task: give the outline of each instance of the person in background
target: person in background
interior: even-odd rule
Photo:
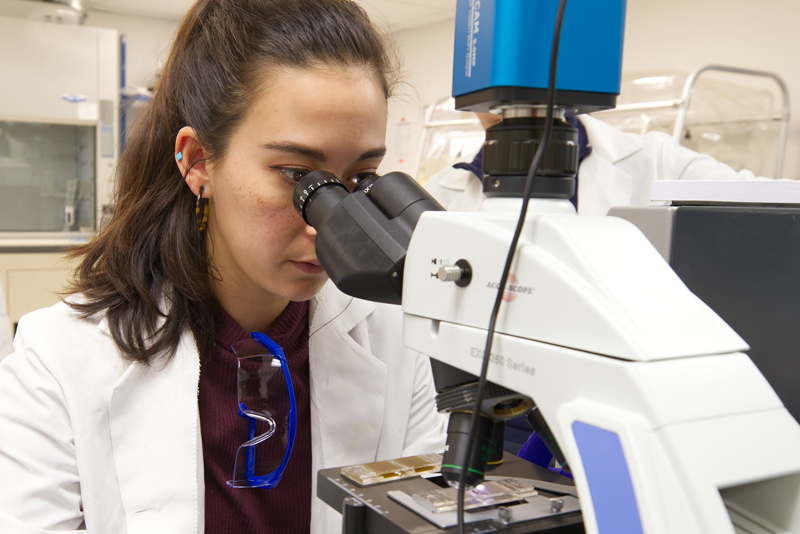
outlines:
[[[576,192],[571,200],[580,215],[605,215],[613,206],[650,206],[651,184],[657,180],[765,180],[769,178],[758,177],[748,170],[737,171],[707,155],[700,154],[682,146],[670,136],[661,132],[651,132],[641,135],[624,132],[590,115],[571,116],[566,120],[579,130],[579,165]],[[477,211],[485,197],[483,193],[482,149],[471,163],[460,163],[442,170],[430,177],[423,186],[447,209],[453,211]],[[499,115],[478,113],[484,129],[500,123]]]
[[[373,176],[385,153],[387,106],[398,70],[389,50],[361,7],[351,0],[199,0],[184,17],[151,100],[128,139],[118,169],[113,213],[94,240],[74,251],[79,261],[71,296],[55,306],[26,315],[20,321],[12,355],[0,362],[0,533],[61,531],[149,533],[340,532],[341,516],[314,496],[318,469],[443,450],[446,419],[436,411],[429,359],[403,347],[400,308],[356,300],[338,291],[328,280],[315,255],[315,231],[293,210],[292,194],[297,181],[313,170],[330,171],[352,190],[360,180]],[[285,420],[270,414],[287,413],[292,391],[296,400],[296,438],[280,482],[270,489],[228,486],[240,466],[250,482],[280,474],[278,464],[260,472],[258,441],[269,451],[288,450],[288,433],[268,437],[271,429],[253,430],[259,422],[286,430]],[[255,342],[258,351],[279,344],[288,359],[292,390],[277,357],[264,366],[243,358]],[[253,342],[251,333],[266,334],[272,341]],[[272,395],[276,375],[285,396]],[[248,395],[266,403],[256,411]]]
[[[670,136],[661,132],[652,132],[642,135],[627,133],[589,115],[567,117],[567,121],[579,131],[579,164],[576,193],[570,200],[580,215],[605,215],[613,206],[646,206],[651,204],[650,196],[652,183],[656,180],[765,180],[770,178],[758,177],[748,170],[737,171],[707,155],[700,154],[682,146]],[[423,186],[449,211],[477,211],[486,197],[483,192],[482,148],[470,163],[458,163],[442,170],[430,177]],[[531,428],[525,417],[506,421],[505,448],[540,466],[547,467],[552,464],[553,457],[542,440]],[[501,122],[501,116],[489,113],[477,113],[482,125],[487,129]],[[571,476],[559,467],[550,467],[560,474]]]
[[[2,285],[0,285],[0,360],[13,352],[12,340],[13,341],[12,327],[8,316],[5,298],[4,295]]]

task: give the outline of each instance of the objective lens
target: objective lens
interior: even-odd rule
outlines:
[[[447,444],[443,457],[441,474],[451,487],[458,487],[462,470],[467,469],[465,486],[468,490],[481,483],[484,479],[488,460],[496,458],[493,443],[494,422],[488,417],[480,415],[477,432],[477,438],[470,461],[466,462],[466,454],[469,443],[472,412],[453,412],[450,416],[447,434]],[[500,447],[502,450],[502,440],[500,440]]]
[[[495,421],[493,427],[492,438],[487,457],[487,471],[491,471],[501,466],[503,462],[503,446],[504,442],[506,425],[505,421]]]

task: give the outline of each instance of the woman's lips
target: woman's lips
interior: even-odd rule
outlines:
[[[318,261],[292,261],[292,263],[301,271],[306,274],[312,275],[316,275],[323,274],[324,270],[321,266]]]

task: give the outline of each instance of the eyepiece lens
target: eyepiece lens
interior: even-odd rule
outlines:
[[[327,215],[349,192],[336,176],[326,171],[314,171],[303,177],[294,189],[293,196],[293,204],[298,213],[302,216],[306,223],[316,228],[325,219]]]

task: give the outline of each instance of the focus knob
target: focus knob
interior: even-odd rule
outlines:
[[[449,282],[454,282],[460,287],[466,287],[471,282],[472,270],[470,264],[465,260],[462,259],[457,261],[454,265],[444,265],[437,271],[437,277],[440,281]]]
[[[437,274],[437,278],[442,281],[457,281],[461,279],[464,273],[463,269],[455,265],[443,265],[439,270]]]

